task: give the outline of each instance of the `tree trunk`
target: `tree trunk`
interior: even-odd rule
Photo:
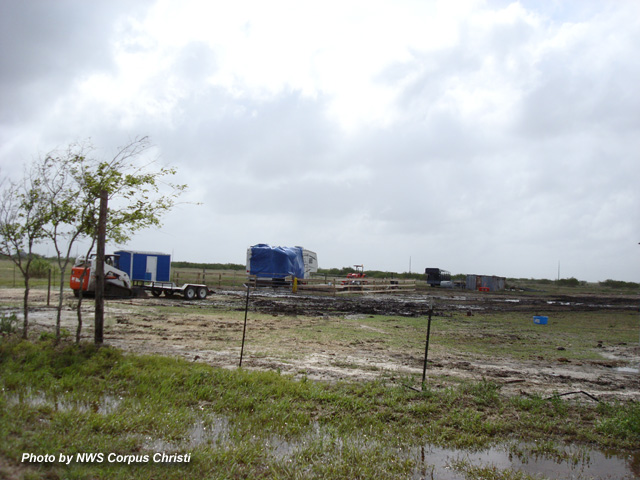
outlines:
[[[100,206],[96,258],[95,310],[95,333],[94,338],[96,344],[103,344],[104,309],[104,293],[105,287],[104,270],[105,248],[106,230],[108,203],[108,192],[102,189],[100,197]]]
[[[84,289],[83,291],[84,280],[87,275],[91,275],[89,268],[90,268],[90,264],[88,261],[93,244],[85,258],[84,268],[79,280],[80,286],[78,293],[77,315],[77,319],[78,323],[76,331],[76,344],[80,343],[81,332],[83,323],[81,307],[82,307],[83,295]]]
[[[60,279],[59,296],[57,308],[55,335],[56,343],[58,343],[61,337],[61,315],[63,304],[64,282],[65,276],[65,272],[66,268],[61,268]]]
[[[77,320],[78,322],[76,332],[76,344],[80,344],[80,340],[83,322],[82,321],[82,315],[81,311],[83,295],[82,297],[82,287],[79,292],[79,295],[77,307]]]
[[[28,276],[25,276],[25,288],[23,302],[23,329],[22,338],[27,339],[28,335],[29,320],[28,315],[28,301],[30,289]]]

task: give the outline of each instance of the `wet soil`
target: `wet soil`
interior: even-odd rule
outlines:
[[[310,316],[330,313],[339,315],[350,314],[385,315],[416,317],[427,315],[431,307],[435,308],[439,313],[466,310],[491,313],[502,312],[533,311],[538,309],[546,313],[554,313],[564,311],[593,311],[605,309],[621,309],[638,310],[638,297],[609,295],[597,296],[581,296],[551,295],[543,296],[493,295],[455,290],[442,290],[436,294],[367,295],[344,297],[327,297],[307,295],[272,294],[265,292],[266,298],[255,297],[250,304],[262,311],[282,314],[305,315]]]
[[[461,311],[468,314],[513,312],[552,315],[561,312],[638,312],[638,298],[633,296],[600,295],[592,296],[493,294],[451,290],[432,293],[374,294],[343,296],[297,295],[265,289],[251,293],[246,345],[242,364],[244,368],[269,369],[314,379],[339,380],[383,379],[390,382],[405,383],[422,375],[424,355],[424,332],[410,333],[405,345],[391,345],[382,341],[389,328],[405,329],[402,318],[425,317],[434,306],[436,316],[450,316]],[[173,355],[226,368],[236,368],[239,364],[246,294],[241,291],[220,291],[203,301],[185,301],[180,298],[159,298],[108,300],[106,307],[105,343],[133,352]],[[584,401],[614,398],[640,400],[640,347],[638,343],[612,344],[606,342],[598,347],[599,359],[584,361],[569,360],[559,351],[555,357],[520,360],[449,351],[433,346],[429,352],[428,383],[433,386],[446,386],[460,379],[486,379],[501,384],[503,393],[518,395],[543,395],[566,394]],[[44,306],[47,293],[36,289],[32,294],[34,308],[30,315],[32,332],[51,331],[56,321],[54,308]],[[71,295],[66,301],[61,325],[74,336],[77,323]],[[23,292],[18,289],[0,289],[0,304],[19,303]],[[91,303],[86,302],[83,339],[93,339]],[[513,341],[514,332],[487,333],[481,335],[495,335],[490,341],[505,342]],[[393,317],[382,327],[367,321],[372,314]],[[332,336],[326,332],[339,332]]]

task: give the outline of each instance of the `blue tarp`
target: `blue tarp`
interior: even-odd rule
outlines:
[[[303,249],[300,247],[275,247],[264,244],[259,244],[251,247],[250,268],[250,275],[254,275],[265,278],[283,278],[287,276],[293,276],[301,279],[304,278],[304,272]]]

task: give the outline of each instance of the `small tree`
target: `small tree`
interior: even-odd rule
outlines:
[[[70,261],[72,249],[76,241],[87,235],[89,231],[89,219],[92,214],[92,205],[83,199],[81,190],[76,186],[76,181],[70,168],[75,162],[82,162],[86,155],[87,146],[80,144],[71,144],[65,152],[50,152],[34,166],[41,183],[41,197],[48,213],[47,221],[43,228],[43,235],[51,241],[55,249],[60,278],[55,333],[56,341],[60,340],[61,317],[66,270]]]
[[[56,338],[60,338],[60,324],[64,282],[73,244],[80,238],[89,238],[91,245],[86,255],[87,259],[97,238],[100,191],[107,191],[110,208],[107,226],[107,239],[122,244],[135,232],[153,226],[159,226],[161,216],[173,207],[178,197],[185,189],[186,185],[177,185],[160,180],[177,172],[172,168],[154,169],[155,159],[141,165],[136,163],[151,147],[148,137],[139,137],[118,148],[111,160],[105,161],[93,157],[94,148],[87,142],[83,144],[72,144],[65,152],[49,154],[41,164],[41,177],[45,183],[51,214],[44,230],[55,246],[60,274],[60,290],[56,328]],[[79,341],[82,324],[80,297],[78,308],[78,326],[75,341]]]
[[[21,272],[24,280],[23,313],[23,320],[22,337],[26,339],[28,335],[29,321],[29,313],[28,308],[30,288],[30,282],[34,257],[33,250],[34,245],[42,240],[44,236],[43,226],[48,220],[48,212],[45,204],[42,200],[40,179],[31,173],[25,177],[22,183],[12,183],[4,180],[0,186],[3,187],[0,196],[0,255],[11,259]]]

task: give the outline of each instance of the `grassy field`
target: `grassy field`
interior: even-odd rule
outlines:
[[[425,444],[474,449],[501,442],[527,439],[527,444],[513,443],[511,454],[526,457],[535,455],[566,456],[562,443],[594,444],[617,449],[633,449],[640,441],[640,409],[638,404],[575,404],[556,399],[548,401],[538,397],[504,398],[496,384],[485,382],[462,382],[458,387],[418,392],[377,382],[331,384],[295,380],[274,372],[231,371],[164,357],[125,355],[113,348],[84,345],[53,345],[46,335],[38,342],[26,342],[5,336],[0,342],[0,456],[3,460],[0,474],[15,478],[358,478],[409,478],[427,467],[416,458],[415,449]],[[511,479],[532,477],[507,470],[482,470],[462,462],[456,465],[463,478]],[[55,456],[55,461],[21,462],[24,453]],[[85,462],[79,454],[103,453],[103,461]],[[175,455],[170,463],[155,461],[159,452]],[[73,458],[68,465],[60,462],[60,453]]]
[[[510,358],[518,360],[534,360],[541,357],[550,358],[561,356],[570,360],[594,360],[602,358],[598,346],[600,341],[608,344],[631,343],[638,341],[638,314],[634,312],[611,311],[607,312],[573,312],[567,311],[552,315],[547,326],[540,326],[533,323],[530,315],[517,315],[513,313],[495,313],[488,315],[475,315],[471,319],[459,315],[439,320],[435,332],[436,343],[446,349],[452,348],[474,354],[500,358]]]
[[[4,259],[0,261],[0,287],[17,288],[22,288],[24,285],[24,281],[20,270],[9,260]],[[31,278],[30,283],[31,287],[36,288],[46,288],[48,284],[48,277],[41,278]],[[52,275],[52,284],[57,286],[59,283],[59,279],[56,275]]]
[[[440,478],[426,451],[460,452],[449,460],[445,469],[461,479],[509,480],[542,478],[519,469],[469,461],[465,454],[491,448],[506,448],[507,456],[528,464],[542,457],[566,466],[589,463],[598,450],[620,455],[625,470],[611,472],[617,478],[640,476],[640,405],[636,402],[594,401],[537,394],[505,395],[502,384],[489,378],[428,382],[420,392],[404,385],[420,386],[417,376],[390,380],[390,375],[380,370],[378,380],[323,382],[273,371],[219,368],[202,363],[160,356],[126,354],[115,348],[71,343],[70,337],[55,346],[47,330],[26,342],[7,334],[0,335],[0,479],[161,479],[200,478],[223,479],[374,478],[379,479]],[[467,358],[501,359],[533,363],[542,358],[576,363],[602,360],[601,346],[638,343],[638,315],[635,310],[594,310],[554,312],[545,328],[531,323],[531,312],[458,313],[443,312],[433,319],[430,359],[447,354]],[[406,354],[418,362],[424,350],[425,317],[402,317],[390,315],[280,315],[250,311],[246,362],[265,356],[293,364],[319,347],[347,352],[365,352],[370,357]],[[201,303],[188,308],[180,301],[154,304],[154,299],[138,304],[110,302],[116,314],[107,328],[132,328],[143,344],[154,341],[188,345],[203,341],[204,348],[218,351],[239,344],[244,311],[223,305]],[[12,267],[0,261],[0,285],[12,286]],[[221,285],[233,286],[242,275],[233,271],[217,273]],[[338,354],[333,364],[345,368],[363,368]],[[581,293],[596,287],[567,287]],[[68,464],[61,461],[60,454],[72,459]],[[525,293],[536,297],[545,293],[537,291]],[[88,461],[86,454],[103,455]],[[546,293],[559,294],[550,285]],[[17,300],[0,305],[20,305]]]

